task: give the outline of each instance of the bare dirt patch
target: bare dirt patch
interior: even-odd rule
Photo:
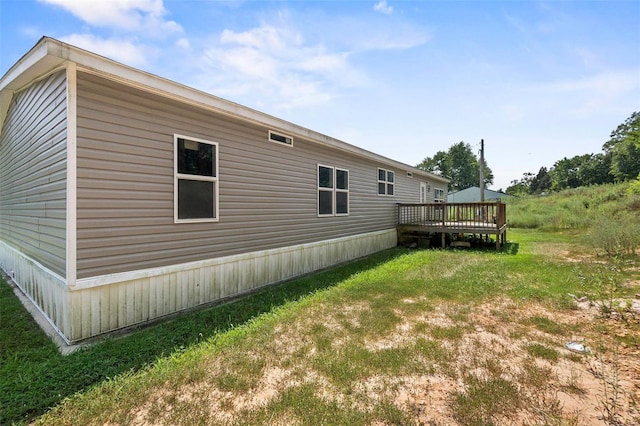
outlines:
[[[474,392],[473,385],[509,384],[521,402],[516,403],[517,411],[503,413],[486,401],[479,411],[497,411],[488,419],[496,424],[542,424],[546,423],[599,425],[616,424],[637,424],[640,420],[640,354],[637,346],[621,344],[616,336],[637,332],[639,317],[631,310],[624,319],[602,319],[597,309],[589,308],[566,311],[558,311],[540,304],[517,302],[504,298],[468,308],[466,316],[454,321],[459,305],[442,303],[433,311],[406,317],[390,334],[362,343],[371,352],[413,347],[418,339],[433,343],[447,354],[445,359],[434,360],[425,355],[425,364],[432,367],[413,374],[376,374],[353,382],[348,393],[314,368],[311,360],[316,354],[308,351],[310,343],[304,327],[280,328],[270,343],[270,354],[255,385],[248,390],[220,390],[212,380],[184,385],[175,390],[165,388],[159,391],[156,400],[141,407],[133,416],[139,424],[154,424],[147,415],[151,411],[171,412],[180,404],[206,405],[209,418],[217,424],[232,424],[249,412],[264,408],[289,390],[311,382],[319,399],[370,411],[381,401],[389,401],[409,416],[413,423],[421,425],[445,425],[468,424],[455,414],[455,402]],[[443,339],[433,339],[433,327],[460,327],[461,335]],[[579,355],[564,348],[567,341],[579,341],[590,347],[591,352]],[[544,320],[567,332],[562,334],[549,332],[533,324],[531,318]],[[286,412],[275,423],[305,424],[305,420]],[[212,362],[208,378],[227,373],[220,363]],[[341,328],[338,322],[325,317],[320,322],[334,331]],[[357,306],[346,313],[348,318],[363,310],[366,306]],[[338,342],[335,349],[339,351],[345,342]],[[307,358],[295,360],[300,354],[306,354]],[[301,321],[307,328],[312,320]],[[396,314],[403,314],[400,306]],[[532,348],[543,351],[539,355]]]

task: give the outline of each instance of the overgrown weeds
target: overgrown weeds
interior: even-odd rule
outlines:
[[[590,230],[589,235],[592,245],[597,253],[602,253],[609,257],[616,257],[626,255],[634,255],[640,246],[640,214],[624,211],[613,217],[607,216],[598,217]]]
[[[599,405],[602,415],[602,419],[609,425],[625,425],[621,417],[623,391],[620,382],[620,369],[619,350],[615,347],[610,353],[610,357],[605,357],[604,354],[596,354],[589,367],[591,372],[598,380],[600,384],[600,393],[598,397]]]
[[[568,229],[597,230],[594,226],[597,222],[604,222],[605,226],[615,229],[615,224],[625,224],[631,226],[637,223],[640,209],[640,194],[630,190],[631,182],[619,184],[611,184],[589,187],[584,187],[572,189],[540,196],[512,197],[508,202],[508,222],[511,227],[527,229],[537,229],[543,231],[556,231]]]

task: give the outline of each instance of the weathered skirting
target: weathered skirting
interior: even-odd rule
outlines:
[[[64,330],[69,329],[69,319],[66,315],[69,304],[69,296],[65,279],[36,261],[23,254],[1,241],[0,242],[0,266],[5,272],[16,284],[26,296],[44,315],[54,328],[64,337]]]
[[[83,279],[66,288],[44,273],[31,272],[30,286],[20,286],[50,319],[68,342],[74,342],[146,322],[190,308],[249,292],[258,288],[366,255],[395,246],[397,239],[396,229],[386,230],[318,242],[242,254],[207,260],[144,270],[120,273]],[[32,269],[38,269],[35,264],[31,261]],[[53,311],[45,309],[44,306],[52,307]],[[40,281],[44,284],[39,286],[34,283]],[[23,261],[25,269],[29,262]],[[61,304],[55,307],[54,300]]]

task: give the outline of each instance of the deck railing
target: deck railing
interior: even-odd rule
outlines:
[[[474,203],[438,203],[416,204],[398,204],[397,216],[398,225],[416,225],[450,227],[467,227],[471,228],[476,227],[481,224],[486,227],[494,227],[500,230],[506,223],[506,204],[499,202],[484,203],[476,202]]]

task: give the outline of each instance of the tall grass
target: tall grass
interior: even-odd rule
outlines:
[[[571,189],[542,196],[530,196],[513,198],[508,201],[508,222],[510,227],[530,229],[534,228],[545,231],[555,231],[574,228],[583,229],[589,228],[598,220],[608,217],[614,218],[620,212],[635,211],[637,216],[640,212],[640,194],[633,194],[628,191],[629,183],[622,183]]]
[[[528,196],[509,200],[508,211],[508,226],[515,228],[536,229],[542,231],[581,230],[596,251],[609,256],[614,256],[634,254],[640,246],[640,193],[630,190],[630,183],[622,183],[572,189],[550,194],[545,196]]]

